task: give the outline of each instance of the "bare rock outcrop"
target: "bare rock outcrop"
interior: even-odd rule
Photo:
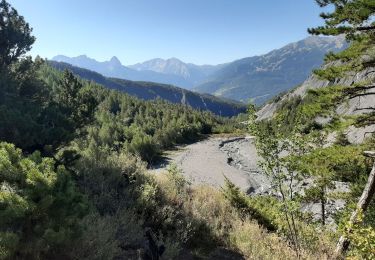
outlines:
[[[310,75],[308,79],[300,86],[295,89],[291,92],[286,94],[280,100],[265,105],[257,114],[259,120],[268,119],[272,117],[281,103],[293,97],[297,96],[304,97],[309,89],[317,89],[330,86],[335,85],[349,86],[353,84],[368,81],[373,81],[375,77],[375,68],[368,68],[368,69],[358,72],[346,77],[336,81],[331,82],[327,80],[323,80],[314,74]],[[347,115],[362,113],[366,111],[358,111],[358,108],[362,108],[367,106],[375,105],[375,95],[368,95],[370,96],[358,97],[353,99],[348,102],[343,103],[338,106],[337,111],[338,114]],[[329,65],[325,65],[325,67]]]
[[[259,120],[269,119],[272,118],[277,110],[283,102],[293,97],[299,96],[303,98],[307,93],[309,89],[318,89],[335,85],[350,86],[357,83],[366,82],[375,82],[375,68],[369,68],[359,72],[354,72],[348,76],[335,81],[322,80],[317,76],[313,74],[300,86],[285,95],[280,99],[278,101],[267,104],[257,113]],[[364,96],[359,96],[345,101],[338,105],[335,110],[336,114],[342,116],[358,115],[373,112],[371,108],[375,108],[375,94],[372,94]],[[371,125],[370,126],[359,128],[352,126],[346,131],[350,142],[355,144],[362,143],[366,137],[366,133],[374,131],[375,126]],[[316,120],[324,125],[328,121],[332,118],[328,117],[318,117]],[[366,93],[375,93],[374,89],[369,89]],[[329,64],[322,67],[333,66]]]

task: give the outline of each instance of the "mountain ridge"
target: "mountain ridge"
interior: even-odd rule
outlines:
[[[323,64],[325,54],[330,51],[337,52],[347,47],[344,37],[324,37],[310,36],[300,41],[288,44],[281,48],[273,50],[265,54],[241,59],[233,62],[214,73],[206,82],[193,89],[201,93],[209,93],[218,96],[247,102],[250,101],[259,105],[270,99],[280,93],[288,90],[303,82],[306,79],[313,69],[318,68]]]
[[[310,36],[302,40],[288,44],[278,49],[272,50],[266,54],[242,58],[232,62],[216,65],[197,65],[190,63],[186,63],[175,57],[167,59],[157,58],[127,66],[122,65],[119,59],[115,55],[108,61],[101,62],[84,55],[71,58],[63,55],[54,56],[51,60],[64,62],[79,67],[95,71],[105,76],[137,81],[144,81],[175,85],[187,89],[191,89],[200,93],[205,93],[242,102],[251,102],[261,105],[275,96],[300,84],[306,79],[313,69],[320,67],[323,63],[325,54],[330,51],[337,52],[347,47],[344,37],[328,37]]]
[[[70,57],[63,55],[57,55],[52,58],[53,61],[62,62],[93,71],[102,74],[107,77],[112,77],[130,80],[135,81],[145,81],[156,82],[164,84],[168,84],[177,85],[188,89],[191,85],[187,80],[180,76],[160,73],[155,72],[150,70],[140,71],[135,70],[123,65],[118,58],[114,56],[108,61],[98,61],[89,57],[86,55],[82,55],[75,57]]]
[[[190,91],[186,89],[176,87],[172,85],[151,82],[137,81],[132,81],[116,78],[105,77],[99,73],[75,66],[67,63],[52,61],[48,61],[49,65],[59,70],[70,70],[74,74],[84,79],[91,80],[108,88],[118,90],[145,100],[150,100],[160,98],[173,103],[188,105],[196,109],[212,111],[215,114],[223,116],[234,116],[240,113],[246,112],[246,105],[239,102],[226,99],[222,99],[208,94],[201,94]]]

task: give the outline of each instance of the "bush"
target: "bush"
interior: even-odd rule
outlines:
[[[25,259],[52,258],[57,255],[63,256],[68,252],[63,249],[69,248],[80,235],[79,220],[87,213],[88,207],[81,194],[77,191],[70,175],[62,165],[55,168],[54,161],[49,158],[43,158],[37,152],[28,157],[23,156],[20,149],[16,149],[13,145],[6,143],[0,143],[0,179],[1,183],[0,198],[0,253],[2,257],[9,258],[20,257]]]

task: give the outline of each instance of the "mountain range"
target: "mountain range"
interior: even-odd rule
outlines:
[[[213,65],[205,65],[201,66],[182,62],[176,58],[166,59],[155,59],[129,66],[122,65],[118,58],[115,56],[108,61],[101,62],[86,56],[87,55],[82,55],[75,57],[68,57],[63,55],[59,55],[52,58],[55,61],[68,63],[75,66],[91,70],[107,76],[135,81],[144,81],[175,85],[186,89],[190,89],[202,82],[210,75],[223,66],[224,65],[211,66]]]
[[[234,116],[240,113],[246,112],[246,105],[242,103],[221,98],[216,97],[208,94],[201,94],[177,87],[159,83],[124,80],[124,79],[106,77],[96,72],[69,64],[64,62],[48,61],[49,65],[59,70],[69,70],[74,74],[84,79],[92,81],[111,89],[115,89],[144,100],[153,100],[159,98],[174,103],[188,105],[195,109],[211,111],[215,114],[223,116]]]
[[[183,78],[190,83],[189,87],[195,86],[202,82],[209,76],[221,68],[225,66],[225,64],[217,65],[197,65],[190,63],[185,63],[180,60],[176,58],[164,59],[157,58],[141,63],[137,63],[128,67],[140,71],[151,71],[164,74],[178,76]]]
[[[312,70],[318,68],[323,64],[325,55],[329,52],[337,52],[345,48],[347,44],[344,37],[320,37],[312,36],[300,41],[289,44],[279,49],[270,52],[264,55],[251,57],[238,60],[228,64],[215,72],[202,84],[193,89],[199,92],[208,93],[216,96],[229,98],[246,102],[251,102],[257,104],[262,104],[281,92],[286,91],[302,83],[308,77]]]
[[[323,63],[325,54],[329,52],[338,52],[347,46],[344,37],[325,37],[311,36],[302,40],[272,51],[264,55],[249,57],[219,65],[197,65],[184,62],[176,58],[164,59],[158,58],[128,66],[122,65],[118,58],[114,56],[108,61],[100,62],[86,56],[70,57],[59,55],[52,58],[52,60],[66,63],[97,72],[105,76],[136,81],[147,81],[173,85],[203,93],[207,93],[220,97],[246,102],[250,101],[257,104],[262,104],[276,95],[300,84],[306,79],[313,69],[320,67]]]

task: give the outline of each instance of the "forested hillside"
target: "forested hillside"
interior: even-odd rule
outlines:
[[[35,40],[31,33],[32,29],[5,0],[0,2],[0,38],[8,41],[0,41],[0,184],[0,259],[110,259],[118,257],[127,259],[140,250],[144,257],[162,254],[154,247],[145,247],[144,243],[164,243],[165,255],[172,254],[181,246],[186,246],[196,234],[185,228],[194,220],[172,200],[167,197],[154,178],[145,174],[147,163],[157,160],[163,150],[180,143],[190,142],[212,132],[232,131],[236,124],[233,120],[218,117],[209,112],[200,112],[187,106],[172,104],[164,100],[143,101],[118,91],[107,89],[93,82],[77,78],[69,71],[61,72],[51,67],[40,58],[32,59],[26,55]],[[201,229],[205,223],[197,220],[192,228]]]
[[[126,80],[115,78],[107,78],[95,72],[81,68],[73,66],[69,64],[50,61],[48,63],[53,67],[59,70],[70,70],[75,74],[85,79],[93,81],[111,89],[119,90],[128,94],[145,100],[162,99],[174,103],[186,105],[199,110],[207,110],[221,116],[235,116],[246,111],[246,105],[242,103],[230,100],[221,99],[211,95],[205,94],[200,94],[170,85],[166,85],[158,83],[133,81]]]

